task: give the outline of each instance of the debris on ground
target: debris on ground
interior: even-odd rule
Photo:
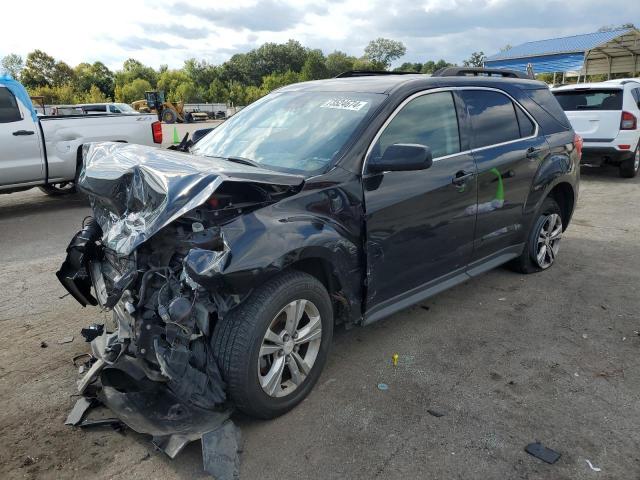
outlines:
[[[387,384],[383,383],[379,383],[377,386],[378,389],[382,391],[385,391],[389,389],[389,386]]]
[[[93,403],[92,399],[84,397],[80,397],[69,414],[65,422],[65,425],[74,425],[72,426],[79,425],[87,410],[91,407]]]
[[[602,469],[598,467],[596,467],[589,461],[591,460],[586,459],[586,462],[590,468],[592,470],[596,472],[600,472]]]
[[[446,414],[442,412],[431,409],[427,409],[427,413],[428,413],[432,416],[438,418],[445,416]]]
[[[91,342],[97,337],[102,335],[104,331],[104,324],[95,324],[95,323],[81,329],[81,334],[84,338],[86,342]]]
[[[64,344],[73,342],[74,338],[74,336],[66,336],[68,337],[64,337],[56,342],[59,344]]]
[[[41,341],[40,346],[42,348],[47,348],[48,346],[47,342],[43,341]]]
[[[540,442],[529,443],[525,448],[525,451],[531,455],[545,462],[550,464],[554,464],[561,456],[561,454],[553,450],[543,446]]]
[[[395,352],[392,356],[392,362],[393,366],[397,366],[398,364],[399,355],[396,353]]]
[[[114,430],[118,432],[123,432],[126,427],[125,423],[120,420],[116,418],[105,418],[103,419],[97,419],[93,420],[89,419],[86,420],[81,423],[77,424],[78,427],[83,428],[88,428],[106,426],[110,426]]]
[[[22,467],[30,466],[36,463],[38,459],[31,456],[26,456],[23,461],[22,463]]]
[[[202,435],[202,453],[204,470],[215,478],[222,480],[229,480],[238,478],[239,474],[239,452],[241,451],[240,444],[240,430],[234,425],[232,421],[228,420],[217,429]]]

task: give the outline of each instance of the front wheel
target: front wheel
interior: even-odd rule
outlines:
[[[559,246],[563,231],[563,223],[561,211],[556,201],[551,198],[547,198],[543,203],[537,218],[528,236],[527,242],[521,256],[515,259],[511,265],[515,270],[524,273],[533,273],[548,269],[554,264],[558,254]]]
[[[303,272],[291,271],[280,275],[256,289],[243,303],[231,311],[217,323],[214,333],[214,352],[224,379],[227,383],[227,394],[238,409],[247,414],[259,418],[273,418],[283,414],[293,408],[307,396],[318,379],[326,361],[331,343],[333,327],[333,311],[330,298],[324,286],[315,278]]]
[[[633,157],[624,161],[620,165],[620,175],[624,178],[635,178],[640,170],[640,141],[635,150]]]

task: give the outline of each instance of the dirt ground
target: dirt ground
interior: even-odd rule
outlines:
[[[268,422],[236,418],[244,437],[241,471],[243,479],[433,478],[454,479],[640,479],[640,291],[640,180],[619,179],[615,168],[583,169],[581,194],[574,220],[563,240],[558,263],[546,272],[525,277],[500,268],[367,328],[337,331],[329,362],[315,390],[298,408],[281,418]],[[0,197],[0,478],[184,479],[203,478],[199,443],[192,444],[173,461],[153,449],[148,438],[128,430],[121,434],[105,428],[84,431],[62,425],[72,405],[76,375],[71,357],[89,350],[79,333],[80,327],[102,319],[97,309],[80,307],[71,297],[60,298],[65,293],[54,277],[69,239],[89,212],[82,197],[50,198],[34,190]],[[524,452],[524,445],[537,440],[563,454],[558,462],[550,466]],[[391,366],[392,354],[399,353],[398,367]],[[69,334],[75,337],[72,343],[57,343]],[[445,414],[438,418],[428,414],[428,408]],[[382,381],[390,387],[384,392],[376,387]],[[586,460],[601,471],[592,471]]]

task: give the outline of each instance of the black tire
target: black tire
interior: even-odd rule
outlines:
[[[564,223],[561,210],[556,201],[552,198],[546,198],[543,203],[536,219],[527,237],[527,241],[521,255],[510,263],[510,267],[516,271],[526,274],[538,272],[551,267],[555,262],[555,255],[551,264],[544,266],[538,263],[536,256],[538,252],[538,240],[541,235],[543,227],[551,215],[555,215],[559,216],[561,222]]]
[[[186,113],[184,117],[185,119],[185,123],[190,124],[188,123],[193,123],[193,115],[190,113]]]
[[[258,288],[241,304],[230,312],[216,324],[213,337],[213,348],[220,369],[227,386],[227,394],[231,401],[239,410],[248,415],[259,418],[266,419],[277,417],[292,409],[307,396],[318,379],[326,362],[332,338],[334,320],[331,300],[322,283],[312,276],[302,272],[290,271],[281,274]],[[288,395],[281,397],[273,397],[267,394],[260,384],[258,377],[258,364],[260,349],[267,329],[283,307],[298,299],[303,299],[313,302],[320,314],[322,329],[320,347],[314,363],[304,381]]]
[[[50,184],[39,186],[39,189],[44,193],[50,196],[61,196],[66,195],[73,194],[77,192],[76,184],[72,181],[67,182],[63,182],[58,184]]]
[[[619,171],[622,178],[633,178],[637,176],[640,169],[640,142],[635,150],[633,157],[622,162],[619,167]]]
[[[176,114],[173,110],[169,109],[164,109],[162,113],[162,120],[164,123],[171,124],[175,123],[177,118]]]

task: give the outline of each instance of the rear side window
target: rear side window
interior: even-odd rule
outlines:
[[[515,105],[514,104],[520,132],[520,136],[523,138],[532,136],[535,132],[535,125],[519,106]]]
[[[22,120],[22,118],[15,96],[5,87],[0,87],[0,123],[8,123]]]
[[[493,91],[477,90],[466,90],[461,92],[470,114],[473,132],[472,139],[472,148],[478,148],[518,139],[521,135],[514,104],[506,95]]]
[[[640,88],[635,88],[631,90],[635,103],[640,107]]]
[[[434,158],[448,155],[460,152],[460,144],[457,117],[453,98],[451,92],[440,92],[420,96],[407,103],[388,125],[382,133],[372,151],[374,156],[381,156],[389,145],[400,143],[419,144],[429,146]]]
[[[553,93],[564,111],[593,110],[622,110],[623,90],[601,89],[577,89],[579,90],[559,91]]]

